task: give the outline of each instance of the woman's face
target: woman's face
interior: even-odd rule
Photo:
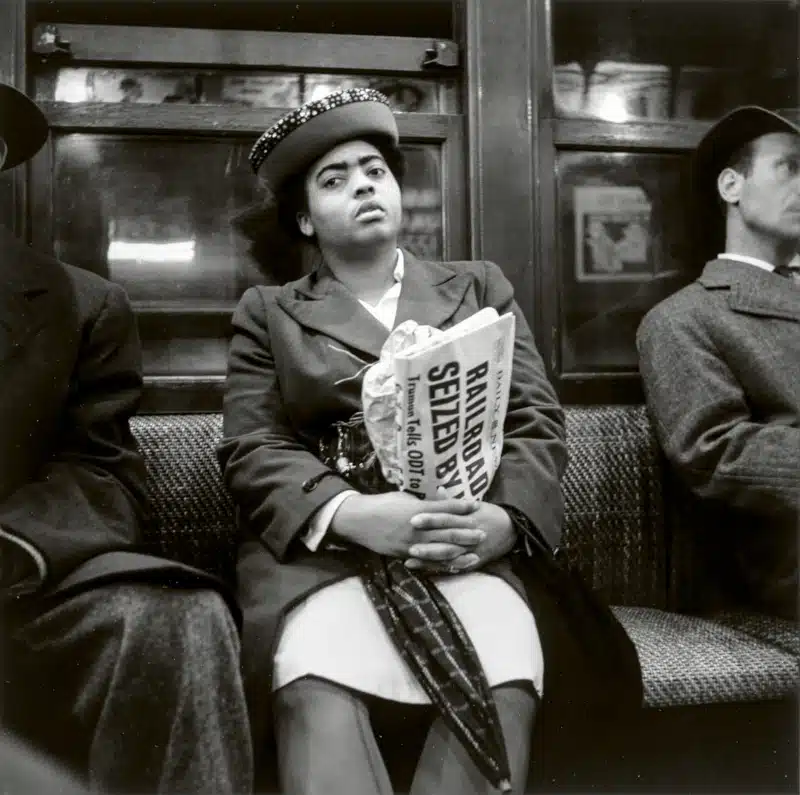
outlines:
[[[402,204],[400,187],[378,149],[368,142],[357,140],[339,145],[318,160],[308,171],[305,181],[307,211],[299,213],[297,219],[301,232],[308,236],[316,235],[320,247],[345,250],[354,246],[359,248],[388,243],[396,243],[402,219]]]

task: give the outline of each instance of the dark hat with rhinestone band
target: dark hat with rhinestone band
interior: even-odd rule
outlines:
[[[253,170],[272,192],[278,191],[287,178],[304,171],[327,152],[339,144],[362,137],[381,136],[396,145],[399,139],[397,124],[387,97],[375,89],[356,88],[336,91],[320,99],[309,102],[283,116],[260,136],[250,152],[249,161]]]
[[[24,162],[34,156],[47,140],[49,129],[45,116],[36,104],[23,93],[8,84],[0,83],[0,135],[7,148],[6,158],[0,171],[8,170]]]

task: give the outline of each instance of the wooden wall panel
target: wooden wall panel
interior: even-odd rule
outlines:
[[[10,84],[21,90],[25,90],[25,0],[1,0],[0,5],[0,81]],[[0,174],[0,225],[15,232],[18,236],[24,236],[26,231],[26,215],[25,211],[26,195],[25,167],[21,167]]]
[[[493,260],[501,267],[514,286],[518,302],[531,324],[536,324],[537,268],[535,253],[535,205],[536,197],[532,130],[535,117],[531,77],[532,0],[470,0],[464,4],[466,13],[468,121],[473,257]]]

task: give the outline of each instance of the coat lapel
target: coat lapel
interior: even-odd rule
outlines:
[[[382,346],[388,335],[387,329],[364,308],[355,297],[328,272],[324,265],[317,272],[284,287],[278,295],[277,300],[280,306],[297,322],[303,326],[326,335],[357,351],[368,354],[375,359],[379,358]]]
[[[732,311],[753,315],[777,318],[800,322],[800,288],[789,279],[769,272],[752,265],[732,260],[715,260],[708,263],[698,281],[707,289],[726,288],[730,289],[729,304]]]
[[[315,273],[282,288],[277,299],[280,306],[301,325],[335,339],[352,349],[365,353],[377,359],[388,336],[386,328],[367,311],[350,292],[337,281],[324,266]],[[405,272],[394,326],[411,319],[423,324],[440,327],[452,317],[462,302],[471,279],[468,274],[455,271],[444,264],[420,261],[404,250]]]
[[[395,321],[395,327],[407,320],[414,320],[418,323],[440,328],[447,324],[459,308],[472,281],[471,275],[465,272],[460,272],[444,263],[421,261],[408,252],[404,251],[405,273]]]
[[[38,311],[44,306],[50,287],[50,278],[41,257],[17,241],[4,230],[0,230],[0,282],[2,286],[0,293],[0,362],[4,361],[20,350],[31,335],[48,322],[54,320],[50,313]]]

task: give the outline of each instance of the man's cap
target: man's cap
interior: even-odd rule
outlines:
[[[8,84],[0,83],[0,136],[5,142],[8,149],[6,159],[0,170],[8,170],[24,162],[34,156],[47,140],[49,129],[45,116],[37,105],[23,93]]]
[[[705,257],[713,257],[724,247],[725,227],[724,213],[719,208],[717,181],[719,174],[727,165],[731,157],[744,145],[764,135],[777,132],[785,132],[800,135],[800,127],[777,113],[755,105],[737,107],[718,120],[705,134],[695,150],[692,162],[692,178],[695,207],[695,221],[698,237]]]
[[[702,192],[709,192],[716,197],[716,184],[719,173],[724,169],[732,155],[744,145],[766,134],[778,132],[784,132],[800,135],[800,128],[779,114],[759,106],[751,105],[737,108],[725,115],[710,128],[701,140],[695,152],[693,166],[695,185]]]
[[[249,158],[250,166],[274,194],[290,176],[302,173],[323,155],[339,144],[362,137],[382,136],[396,145],[399,139],[397,124],[387,97],[375,89],[353,88],[334,92],[320,99],[309,102],[286,114],[260,136],[250,152]]]

